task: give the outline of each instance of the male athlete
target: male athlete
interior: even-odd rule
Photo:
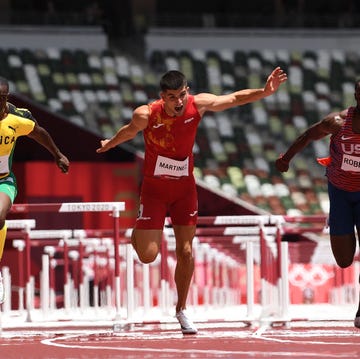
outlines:
[[[190,95],[186,77],[179,71],[169,71],[163,75],[160,81],[160,99],[146,105],[139,106],[135,109],[130,123],[121,127],[111,139],[101,140],[101,146],[96,152],[101,153],[109,150],[117,145],[134,138],[139,131],[143,131],[145,146],[145,158],[139,210],[135,226],[132,233],[132,244],[142,262],[149,263],[155,260],[160,249],[165,217],[169,213],[172,223],[176,240],[176,253],[177,263],[175,271],[175,281],[178,295],[176,307],[176,316],[184,334],[197,334],[197,329],[186,313],[186,300],[194,269],[194,262],[192,252],[192,243],[196,227],[198,212],[197,193],[195,180],[193,174],[193,148],[198,125],[202,117],[206,111],[217,112],[259,100],[274,93],[282,83],[287,80],[287,76],[280,67],[276,67],[268,77],[264,88],[254,89],[246,89],[219,96],[208,93],[202,93],[195,95]]]

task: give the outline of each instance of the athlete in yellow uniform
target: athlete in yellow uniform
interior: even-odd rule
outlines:
[[[29,110],[17,108],[12,104],[7,101],[9,93],[9,84],[6,78],[0,77],[0,262],[2,257],[7,232],[6,223],[6,218],[17,194],[17,190],[16,179],[11,170],[12,166],[12,160],[17,138],[21,136],[27,136],[33,139],[43,146],[53,155],[57,165],[63,173],[67,173],[69,168],[69,162],[66,156],[64,156],[54,142],[51,136],[43,127],[39,126]],[[4,300],[4,292],[2,283],[1,272],[0,273],[0,305]]]

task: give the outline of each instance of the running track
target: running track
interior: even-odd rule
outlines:
[[[98,359],[120,358],[125,359],[151,359],[222,358],[240,359],[245,358],[284,358],[303,359],[360,358],[360,330],[355,328],[351,320],[319,321],[300,320],[291,322],[286,325],[271,326],[264,324],[248,326],[238,321],[224,321],[202,322],[198,323],[199,334],[183,336],[179,329],[178,324],[174,322],[162,324],[141,323],[128,325],[122,328],[115,328],[111,325],[93,328],[89,326],[53,327],[3,328],[0,337],[0,359],[71,359],[75,358]]]

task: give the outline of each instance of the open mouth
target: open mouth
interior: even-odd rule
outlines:
[[[179,111],[180,113],[183,108],[183,105],[179,106],[177,106],[174,108],[175,112],[179,113]]]

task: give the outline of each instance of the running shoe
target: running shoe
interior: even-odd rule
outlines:
[[[180,311],[176,313],[176,317],[180,324],[181,328],[183,334],[195,334],[198,332],[197,329],[194,324],[188,317],[185,310],[180,310]]]
[[[5,299],[5,292],[3,282],[1,271],[0,272],[0,304],[4,303]]]

